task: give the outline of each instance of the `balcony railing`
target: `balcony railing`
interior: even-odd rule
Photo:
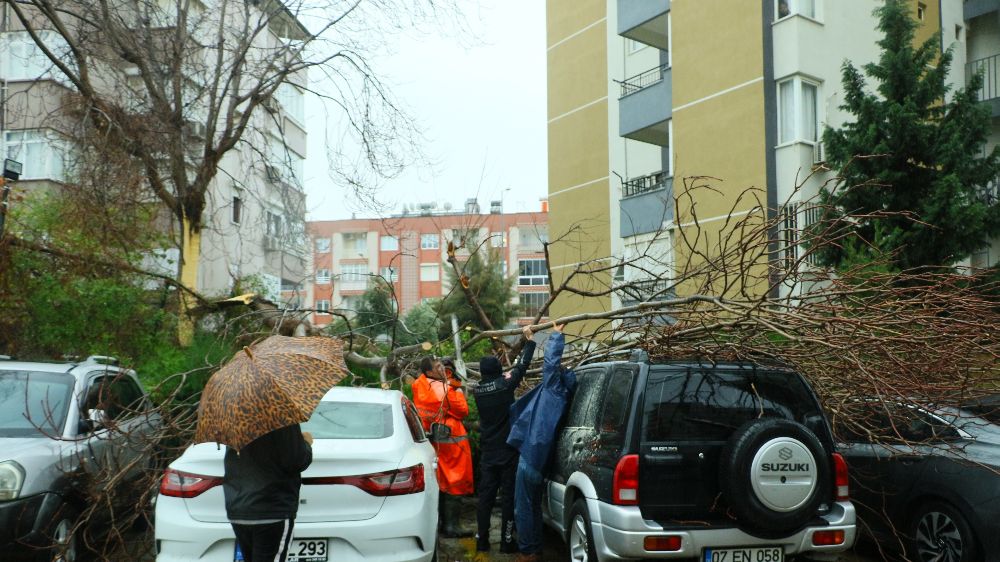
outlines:
[[[664,187],[669,176],[666,172],[660,172],[630,179],[623,182],[623,197],[632,197],[644,193],[657,190]]]
[[[661,65],[637,75],[619,82],[621,86],[621,92],[620,99],[653,85],[663,80],[664,74],[669,67],[668,65]]]
[[[991,56],[966,63],[966,78],[968,82],[976,73],[981,73],[983,78],[982,85],[977,93],[977,97],[979,101],[985,101],[997,98],[1000,98],[1000,54]]]
[[[674,282],[668,279],[652,279],[650,280],[627,282],[619,289],[623,295],[623,301],[632,304],[641,302],[669,300],[676,297],[676,293],[674,289]]]

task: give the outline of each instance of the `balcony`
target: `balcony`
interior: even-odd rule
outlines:
[[[668,14],[670,10],[670,0],[618,0],[617,5],[618,27],[618,34],[633,40],[664,50],[668,50]]]
[[[620,236],[624,238],[659,231],[665,222],[673,219],[674,205],[672,190],[673,178],[666,172],[657,172],[652,174],[626,180],[622,186],[623,194],[620,203]]]
[[[963,16],[966,21],[982,15],[1000,10],[1000,0],[965,0],[963,8]]]
[[[676,298],[676,292],[673,286],[673,282],[667,279],[652,279],[644,281],[631,281],[618,289],[623,307],[632,306],[645,302],[653,302],[664,301]],[[627,319],[623,321],[623,327],[640,327],[651,323],[655,325],[670,325],[676,323],[676,319],[667,314],[663,314],[637,319]]]
[[[977,94],[979,101],[990,104],[992,117],[1000,117],[1000,54],[998,54],[966,63],[966,76],[967,84],[977,72],[982,74],[983,83]]]
[[[671,72],[668,66],[662,65],[620,82],[621,88],[621,96],[619,100],[620,121],[619,136],[660,146],[667,146],[669,142],[669,122],[672,112]]]

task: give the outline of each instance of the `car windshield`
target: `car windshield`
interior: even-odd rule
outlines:
[[[61,436],[72,395],[74,378],[68,374],[27,371],[0,371],[0,437],[28,437]]]
[[[302,430],[310,432],[315,439],[379,439],[393,436],[393,421],[392,406],[388,404],[354,402],[322,401],[307,422],[302,425]]]

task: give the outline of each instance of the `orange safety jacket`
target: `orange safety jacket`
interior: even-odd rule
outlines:
[[[442,492],[453,495],[467,495],[473,493],[473,471],[471,450],[466,430],[461,420],[468,416],[469,410],[464,393],[453,385],[421,375],[412,385],[413,402],[421,419],[424,428],[429,434],[431,423],[443,423],[451,429],[451,436],[447,439],[433,444],[438,456],[437,479]]]

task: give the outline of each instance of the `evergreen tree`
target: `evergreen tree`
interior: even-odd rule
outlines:
[[[840,107],[856,118],[839,129],[827,129],[824,134],[829,166],[840,171],[842,180],[834,191],[821,194],[845,238],[841,248],[825,248],[819,253],[827,265],[842,266],[882,253],[893,253],[893,266],[899,270],[929,266],[948,266],[986,245],[990,237],[1000,233],[1000,205],[988,205],[982,196],[983,189],[1000,172],[1000,148],[987,154],[985,148],[991,126],[989,110],[976,100],[983,78],[975,76],[966,89],[957,91],[950,102],[944,101],[949,90],[945,80],[953,58],[950,51],[940,53],[936,36],[916,47],[914,38],[918,23],[910,12],[911,3],[904,0],[889,0],[875,11],[883,37],[878,43],[882,50],[879,61],[863,66],[864,74],[848,61],[842,68],[845,103]],[[866,86],[866,75],[876,91]]]
[[[505,277],[503,270],[503,259],[499,252],[491,250],[473,253],[466,262],[459,267],[466,278],[469,287],[495,328],[503,327],[517,312],[518,306],[511,301],[515,295],[513,277]],[[444,299],[440,301],[438,308],[439,315],[442,320],[442,333],[450,331],[451,313],[456,314],[460,325],[470,322],[480,329],[486,329],[480,322],[477,315],[467,301],[465,295],[459,286],[463,281],[448,267],[448,285],[453,288]]]
[[[392,288],[381,278],[374,277],[363,295],[353,323],[360,332],[372,338],[383,334],[391,336],[397,321],[397,306],[393,296]]]

